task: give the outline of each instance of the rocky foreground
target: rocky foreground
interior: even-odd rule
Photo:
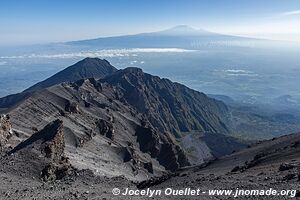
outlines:
[[[291,193],[285,196],[238,196],[238,199],[294,199],[290,196],[300,197],[299,189],[300,177],[300,133],[287,136],[257,144],[241,151],[214,161],[205,166],[192,167],[179,170],[173,173],[141,182],[131,181],[121,176],[112,178],[96,175],[90,170],[79,170],[67,165],[65,161],[61,162],[64,155],[55,153],[50,155],[38,156],[34,154],[38,149],[46,147],[49,143],[44,145],[42,142],[32,142],[30,148],[26,148],[7,156],[1,158],[0,172],[1,180],[0,195],[1,199],[125,199],[149,199],[149,196],[131,196],[113,195],[112,190],[117,187],[123,192],[128,188],[134,190],[140,189],[163,190],[167,188],[178,189],[190,188],[208,192],[213,189],[263,189],[267,190],[271,188],[279,191],[284,190],[297,190],[297,193]],[[200,194],[200,196],[167,196],[163,195],[157,196],[153,196],[151,199],[232,199],[232,196],[217,195],[213,196],[206,194]],[[38,169],[45,165],[40,165],[42,159],[46,163],[53,163],[54,156],[62,156],[57,161],[65,164],[62,168],[58,167],[59,171],[47,171]],[[55,141],[59,140],[59,137],[54,137],[51,145],[55,145]],[[63,178],[57,179],[59,175]]]

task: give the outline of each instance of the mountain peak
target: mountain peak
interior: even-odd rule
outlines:
[[[101,59],[97,57],[87,57],[82,60],[76,63],[75,66],[77,63],[77,66],[82,66],[84,64],[90,64],[88,65],[94,64],[98,65],[105,64],[103,65],[109,64],[110,66],[110,63],[105,59]]]
[[[198,29],[195,29],[187,25],[178,25],[176,26],[175,26],[169,29],[170,30],[184,30],[182,31],[192,30],[196,31]]]
[[[40,82],[26,90],[24,91],[34,91],[52,86],[58,84],[65,82],[73,82],[77,81],[81,79],[95,78],[96,79],[101,78],[114,72],[118,70],[110,64],[107,60],[103,59],[87,57],[71,66],[68,67],[49,78],[41,82]]]
[[[179,25],[175,26],[171,28],[160,32],[161,33],[165,34],[178,35],[195,35],[204,34],[208,34],[209,32],[202,29],[196,29],[187,25]]]

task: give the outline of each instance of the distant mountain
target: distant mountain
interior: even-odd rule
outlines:
[[[85,40],[67,42],[65,44],[73,46],[82,46],[104,48],[177,48],[196,49],[224,47],[235,46],[247,46],[249,41],[263,41],[261,40],[248,38],[235,36],[225,35],[202,30],[195,29],[185,25],[181,25],[162,31],[148,33],[144,33],[133,35],[128,35],[111,37],[107,37]]]
[[[273,99],[271,103],[275,104],[276,105],[285,106],[286,108],[290,107],[291,108],[295,107],[294,108],[298,106],[299,108],[300,104],[300,98],[296,96],[286,95],[282,95],[278,97]]]
[[[224,95],[212,94],[208,94],[208,96],[224,102],[228,107],[229,113],[228,120],[226,124],[229,128],[234,137],[242,138],[245,140],[255,140],[268,139],[291,133],[296,132],[300,130],[300,126],[299,124],[300,118],[296,108],[297,104],[296,105],[297,99],[289,95],[280,96],[279,98],[274,99],[274,101],[267,104],[258,104],[260,103],[252,104],[246,103],[239,100],[232,99],[231,97]]]
[[[235,100],[234,99],[230,97],[225,95],[213,94],[207,94],[209,97],[222,101],[228,105],[234,104],[235,102]]]
[[[32,91],[45,88],[64,82],[73,82],[82,79],[93,78],[97,79],[103,77],[116,71],[117,71],[117,69],[111,65],[108,61],[104,59],[102,60],[98,58],[86,58],[82,60],[71,66],[70,66],[47,79],[34,85],[31,87],[25,90],[25,92]]]
[[[172,28],[157,32],[151,33],[148,34],[152,34],[163,35],[184,36],[198,36],[203,35],[201,36],[210,35],[218,35],[218,34],[201,29],[195,29],[186,25],[177,25],[179,26],[172,27]]]
[[[300,120],[299,116],[295,110],[292,110],[292,105],[297,100],[289,95],[285,95],[278,98],[274,99],[274,104],[272,105],[273,101],[268,104],[258,104],[260,103],[253,104],[245,103],[225,95],[213,94],[208,94],[209,97],[219,100],[223,102],[227,105],[229,114],[227,118],[228,119],[226,125],[230,130],[232,136],[246,140],[257,140],[268,139],[279,136],[287,134],[296,132],[300,130],[299,120]],[[285,107],[291,109],[282,109]],[[276,99],[278,101],[275,103]]]
[[[104,59],[102,60],[98,58],[86,58],[69,67],[55,74],[49,78],[34,85],[20,93],[7,96],[0,99],[0,108],[8,108],[18,103],[32,95],[32,93],[38,90],[46,88],[60,83],[67,82],[73,82],[82,79],[93,78],[97,79],[103,77],[118,70],[111,65],[108,61]]]

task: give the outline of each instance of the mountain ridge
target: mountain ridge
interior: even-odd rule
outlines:
[[[227,136],[229,131],[224,122],[227,111],[227,106],[220,101],[209,98],[204,94],[190,89],[183,85],[145,73],[140,68],[126,68],[107,75],[99,79],[91,78],[78,80],[74,82],[65,82],[35,91],[27,98],[8,110],[13,129],[18,137],[13,138],[14,140],[25,141],[52,122],[58,119],[63,121],[63,126],[66,145],[65,152],[72,165],[79,169],[89,168],[97,173],[101,173],[110,176],[123,175],[132,180],[143,180],[147,177],[155,176],[193,164],[203,163],[245,147],[245,145],[232,137]],[[180,141],[192,134],[195,142],[186,139],[183,145]],[[212,141],[207,140],[217,140],[220,148]],[[201,151],[193,150],[200,145]],[[125,166],[119,168],[121,164]]]
[[[226,127],[224,123],[210,125],[209,121],[211,120],[222,121],[219,117],[215,116],[208,120],[200,116],[206,114],[207,118],[211,109],[220,110],[219,116],[220,114],[228,110],[225,104],[220,101],[215,100],[208,97],[203,93],[190,89],[183,85],[178,83],[175,83],[167,79],[162,79],[157,76],[153,76],[142,71],[142,69],[130,67],[107,76],[99,81],[102,82],[106,82],[121,89],[119,92],[119,98],[126,100],[130,104],[137,108],[139,112],[146,114],[155,112],[158,108],[166,107],[165,111],[159,115],[152,116],[148,115],[147,118],[153,123],[162,128],[161,131],[182,132],[192,131],[194,129],[198,130],[223,133],[225,134],[229,132],[228,128]],[[171,120],[166,123],[159,123],[166,118]],[[165,126],[161,124],[172,124],[173,128]],[[153,105],[154,102],[162,102],[162,105]],[[194,110],[189,106],[194,105]],[[189,105],[184,102],[189,102]],[[183,124],[189,124],[187,126]]]

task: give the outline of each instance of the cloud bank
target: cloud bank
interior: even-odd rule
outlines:
[[[137,56],[138,53],[176,53],[191,52],[195,50],[190,50],[175,48],[134,48],[132,49],[110,49],[91,51],[85,51],[69,53],[53,54],[32,54],[28,55],[10,56],[1,56],[0,58],[3,59],[12,59],[33,58],[50,58],[48,59],[55,58],[53,59],[62,58],[72,58],[93,57],[107,57],[105,58],[114,57],[133,56]]]
[[[247,70],[237,69],[228,69],[223,71],[225,72],[227,76],[240,76],[255,77],[259,75],[257,74],[256,74],[253,72]]]

